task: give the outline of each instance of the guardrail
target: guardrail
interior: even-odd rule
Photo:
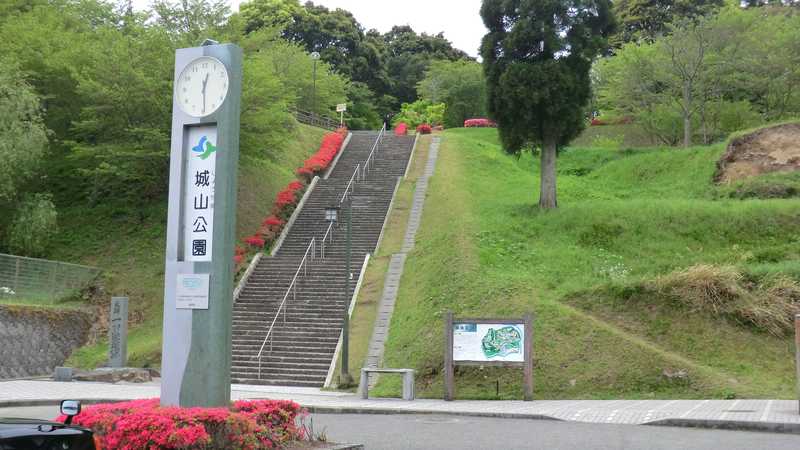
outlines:
[[[272,333],[276,323],[282,312],[284,325],[286,321],[286,303],[291,293],[296,300],[296,291],[297,281],[302,270],[304,276],[307,276],[308,264],[314,261],[316,256],[316,239],[312,238],[301,262],[285,294],[273,319],[257,356],[258,360],[258,378],[261,379],[261,372],[263,353],[268,341],[270,345],[270,354],[273,348]]]
[[[0,253],[0,299],[16,299],[30,301],[39,301],[43,303],[51,303],[79,292],[90,284],[101,272],[99,268],[55,261],[4,254]]]
[[[361,178],[362,180],[366,178],[370,169],[373,168],[377,148],[378,148],[380,143],[381,143],[386,130],[386,125],[385,123],[380,131],[376,140],[368,157],[364,163],[362,168],[363,172]]]
[[[338,129],[340,125],[339,121],[329,117],[310,112],[292,108],[288,109],[295,117],[298,122],[317,127],[330,130],[334,130]]]
[[[330,222],[330,223],[322,239],[320,247],[320,255],[323,260],[325,257],[325,250],[326,242],[330,235],[330,240],[332,244],[333,240],[333,233],[332,233],[334,222]]]

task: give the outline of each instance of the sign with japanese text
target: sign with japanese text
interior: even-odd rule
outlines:
[[[337,104],[336,108],[336,112],[343,112],[347,111],[347,104],[345,103],[341,103],[343,104]]]
[[[217,130],[215,126],[196,126],[188,129],[185,153],[186,168],[185,173],[183,205],[183,222],[182,226],[184,241],[183,249],[185,261],[212,261],[212,247],[214,204],[214,188],[217,147]]]
[[[128,303],[129,301],[127,297],[112,297],[109,324],[109,366],[117,368],[125,367],[127,360],[127,337]]]
[[[209,286],[210,274],[178,274],[176,289],[176,309],[208,309],[209,301]]]

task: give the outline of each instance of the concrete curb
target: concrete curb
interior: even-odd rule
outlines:
[[[399,415],[441,415],[471,417],[502,418],[541,420],[564,422],[564,420],[550,416],[538,414],[512,413],[488,412],[472,412],[466,411],[462,412],[433,410],[425,409],[408,409],[398,410],[390,408],[368,408],[346,407],[324,407],[302,406],[311,413],[326,414],[344,414]]]
[[[270,253],[270,257],[274,257],[275,255],[282,245],[291,228],[299,215],[305,203],[313,190],[319,181],[319,177],[316,175],[309,185],[300,201],[297,205],[285,227],[283,229],[275,245]]]
[[[691,419],[672,419],[668,418],[642,424],[646,426],[659,426],[670,427],[693,428],[712,429],[736,431],[744,431],[765,432],[787,434],[800,434],[800,424],[783,423],[775,422],[756,422],[729,420]]]
[[[233,300],[234,304],[237,301],[249,278],[252,274],[258,264],[260,260],[263,256],[263,251],[257,253],[253,258],[241,279],[239,281],[234,291],[233,296]]]
[[[385,217],[378,240],[374,249],[372,253],[377,253],[384,236],[391,215],[394,207],[396,197],[402,178],[398,177],[396,185],[393,192],[391,200],[388,208]]]
[[[414,143],[413,145],[411,154],[410,154],[406,169],[402,178],[407,179],[410,169],[415,153],[420,136],[420,133],[417,133],[415,137]]]

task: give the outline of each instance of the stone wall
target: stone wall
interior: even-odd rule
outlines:
[[[16,378],[40,375],[51,375],[55,367],[61,365],[74,350],[86,342],[93,321],[90,313],[78,311],[20,307],[0,305],[0,379]]]

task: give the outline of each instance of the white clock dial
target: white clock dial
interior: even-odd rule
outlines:
[[[202,117],[210,115],[219,108],[224,101],[228,91],[229,80],[227,70],[223,63],[213,57],[201,57],[189,63],[183,70],[176,82],[177,100],[180,107],[184,112],[194,117]]]

